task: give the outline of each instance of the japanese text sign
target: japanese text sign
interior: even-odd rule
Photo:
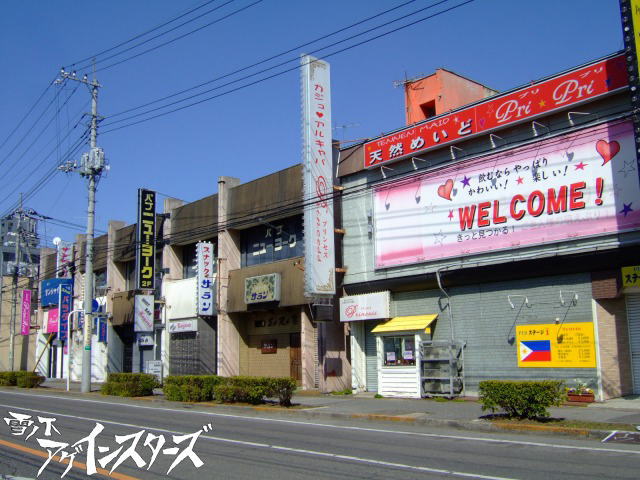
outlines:
[[[32,296],[31,294],[31,290],[25,289],[22,294],[21,321],[21,326],[20,335],[29,335],[31,314],[31,300]]]
[[[244,296],[245,304],[280,301],[281,281],[281,277],[279,273],[273,273],[273,274],[251,277],[245,279],[245,285]]]
[[[621,271],[622,275],[622,284],[623,288],[640,287],[640,266],[628,266],[622,267]]]
[[[70,266],[73,259],[73,250],[74,246],[73,243],[61,241],[57,246],[56,265],[56,276],[59,278],[71,278],[71,271]]]
[[[196,276],[197,282],[197,314],[204,316],[212,316],[217,314],[215,296],[215,256],[214,247],[211,242],[200,242],[196,244],[196,252],[197,272]]]
[[[480,134],[486,134],[491,131],[525,121],[530,121],[542,115],[596,98],[627,86],[628,82],[624,55],[619,55],[523,88],[513,92],[494,97],[486,101],[405,129],[366,143],[364,147],[364,167],[370,168],[415,155]]]
[[[335,294],[335,262],[333,206],[333,170],[330,80],[330,67],[328,63],[309,56],[303,56],[301,72],[303,115],[303,185],[304,199],[305,295],[309,297],[320,295]]]
[[[58,324],[59,312],[58,308],[53,308],[48,310],[46,315],[47,319],[46,333],[57,333],[58,329]]]
[[[361,320],[381,319],[390,318],[390,291],[379,292],[352,296],[347,296],[340,298],[340,321],[345,322]]]
[[[137,289],[154,289],[156,240],[155,227],[156,196],[155,192],[144,189],[138,189],[138,212],[137,235],[136,263],[137,267]]]
[[[569,240],[638,229],[640,225],[640,209],[635,205],[640,193],[632,124],[627,122],[608,123],[510,151],[457,163],[443,169],[376,188],[374,196],[376,267],[380,268]]]
[[[134,332],[153,332],[154,312],[154,295],[136,295],[134,301]]]
[[[589,368],[596,368],[596,357],[594,335],[594,327],[592,322],[579,322],[577,323],[522,325],[516,326],[516,338],[518,367],[525,368],[529,367],[538,368],[542,367]]]
[[[69,315],[72,309],[72,286],[68,284],[60,285],[59,300],[59,325],[58,330],[60,339],[65,342],[67,342],[69,325]]]

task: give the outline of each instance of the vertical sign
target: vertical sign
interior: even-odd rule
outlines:
[[[73,254],[73,243],[69,242],[65,242],[61,241],[57,247],[56,266],[57,278],[71,278],[71,272],[70,265],[72,260]]]
[[[213,244],[210,242],[198,242],[196,246],[197,276],[197,314],[204,316],[213,316],[216,312],[216,305],[214,295],[214,287],[213,264],[215,257]]]
[[[638,89],[639,82],[638,77],[640,74],[640,59],[638,56],[640,49],[640,0],[621,0],[620,4],[623,30],[623,36],[625,48],[625,56],[627,64],[628,79],[631,92],[631,101],[633,109],[636,111],[640,108],[640,97]],[[636,144],[636,153],[640,152],[640,135],[637,134],[640,130],[640,120],[637,115],[633,115],[634,128]]]
[[[47,311],[47,328],[45,333],[57,333],[58,329],[59,308],[52,308]]]
[[[137,289],[154,289],[155,263],[155,192],[144,189],[138,189],[138,208],[136,261],[137,271]]]
[[[154,295],[136,295],[134,301],[134,332],[153,332],[153,326],[154,322],[153,318],[154,306]]]
[[[98,328],[98,341],[102,343],[107,343],[108,332],[107,325],[107,319],[105,318],[99,318],[98,321],[99,321]]]
[[[22,298],[21,321],[21,335],[29,335],[30,326],[31,310],[31,290],[23,290]]]
[[[312,297],[335,294],[335,276],[333,202],[333,177],[330,81],[330,68],[328,63],[307,55],[301,57],[302,106],[303,112],[303,194],[305,206],[304,213],[305,277],[305,296]]]
[[[66,342],[68,337],[69,321],[69,314],[72,309],[72,286],[68,284],[60,284],[59,301],[59,323],[58,327],[59,337],[60,341]]]

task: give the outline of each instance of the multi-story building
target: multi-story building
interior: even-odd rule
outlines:
[[[640,392],[640,323],[637,266],[640,223],[638,168],[625,59],[624,55],[614,55],[485,99],[487,90],[458,77],[447,92],[426,80],[407,84],[407,127],[341,150],[338,175],[344,188],[343,210],[345,275],[341,317],[350,327],[354,388],[394,396],[477,394],[479,381],[491,379],[561,379],[572,385],[582,381],[595,390],[599,399]],[[444,99],[451,111],[434,109]],[[475,92],[475,99],[458,91]]]

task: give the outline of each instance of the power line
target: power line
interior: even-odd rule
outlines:
[[[157,114],[156,115],[103,131],[103,134],[108,133],[132,126],[152,120],[212,100],[277,77],[289,72],[299,69],[301,65],[297,65],[254,81],[239,86],[218,94]],[[375,40],[386,36],[451,11],[471,3],[476,0],[467,0],[464,2],[436,13],[422,18],[391,30],[325,55],[319,58],[325,59]],[[141,115],[143,114],[137,114],[127,118],[104,124],[104,126],[112,125]],[[144,113],[149,113],[169,106],[167,106],[157,108]],[[238,81],[237,80],[222,86],[229,85]],[[215,90],[223,86],[212,89]],[[445,2],[450,0],[441,0]]]
[[[163,101],[199,88],[208,84],[218,81],[249,69],[285,55],[342,32],[403,7],[418,0],[409,0],[395,7],[391,8],[342,28],[335,31],[299,45],[277,54],[271,56],[249,65],[191,87],[141,105],[113,114],[108,114],[107,117],[111,118]]]
[[[202,4],[192,9],[159,25],[120,43],[114,46],[77,61],[65,67],[65,70],[73,70],[76,65],[91,60],[136,40],[163,27],[172,23],[218,0],[209,0]],[[196,17],[191,21],[195,20],[201,17]],[[88,68],[84,66],[77,69]]]

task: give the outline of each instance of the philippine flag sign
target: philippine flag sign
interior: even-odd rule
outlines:
[[[534,362],[551,361],[551,344],[550,340],[541,340],[539,341],[521,341],[519,345],[520,362]]]
[[[517,351],[515,351],[518,367],[523,368],[596,368],[596,360],[594,326],[592,322],[576,322],[574,323],[546,324],[530,324],[516,326],[516,339]]]

